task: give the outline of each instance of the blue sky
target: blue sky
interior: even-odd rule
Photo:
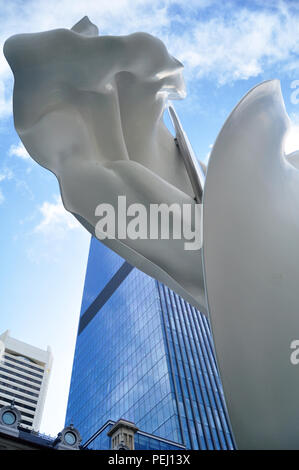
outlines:
[[[232,109],[246,92],[261,81],[276,78],[280,80],[287,110],[293,124],[293,130],[287,142],[287,152],[299,148],[299,94],[293,95],[299,83],[299,1],[240,1],[180,0],[174,1],[136,0],[29,0],[0,0],[0,39],[2,44],[12,34],[65,27],[69,28],[86,14],[100,28],[100,34],[119,35],[142,31],[154,34],[164,41],[170,52],[184,64],[187,93],[186,99],[175,104],[176,108],[198,158],[206,162],[212,145],[224,121]],[[88,234],[62,206],[57,181],[51,173],[38,166],[27,154],[14,130],[12,112],[12,75],[2,53],[0,59],[0,178],[1,257],[0,282],[0,333],[9,328],[12,336],[42,348],[51,346],[54,358],[53,368],[41,431],[55,436],[63,427],[68,390],[90,238]]]

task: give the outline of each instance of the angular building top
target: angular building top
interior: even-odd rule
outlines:
[[[30,430],[38,431],[40,426],[48,385],[50,373],[52,365],[52,355],[49,345],[47,350],[43,350],[11,337],[9,329],[0,336],[0,407],[8,405],[14,402],[15,406],[20,410],[22,418],[21,422],[22,426]]]

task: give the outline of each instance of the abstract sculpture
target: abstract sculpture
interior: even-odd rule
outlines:
[[[163,114],[167,98],[180,98],[185,96],[181,64],[169,54],[161,41],[145,33],[138,33],[122,37],[96,36],[97,29],[85,17],[71,30],[62,29],[35,34],[27,34],[14,36],[5,42],[4,53],[15,75],[14,100],[14,113],[15,127],[29,154],[40,164],[54,173],[59,181],[63,204],[93,235],[98,218],[95,214],[95,209],[100,202],[111,203],[117,211],[117,195],[126,195],[128,204],[141,203],[145,206],[156,203],[195,204],[192,188],[182,159],[171,134],[163,123]],[[206,313],[200,251],[186,251],[182,240],[118,240],[108,239],[103,242],[141,270],[165,283]]]
[[[15,75],[14,104],[15,126],[24,145],[34,159],[57,175],[65,207],[94,235],[97,221],[94,208],[102,201],[111,203],[117,209],[117,196],[125,194],[129,203],[142,203],[145,207],[162,203],[194,206],[203,199],[203,250],[186,251],[182,239],[155,240],[107,239],[102,241],[141,270],[163,282],[210,317],[219,367],[233,430],[239,449],[299,448],[299,421],[297,414],[297,396],[299,389],[299,372],[290,360],[290,344],[299,334],[299,216],[299,154],[284,155],[283,142],[289,125],[278,81],[265,82],[250,91],[235,108],[224,125],[213,148],[205,178],[203,196],[200,192],[204,178],[201,167],[184,162],[181,153],[163,122],[163,113],[168,99],[177,99],[185,96],[181,64],[169,54],[161,41],[147,34],[139,33],[121,37],[97,37],[97,29],[86,17],[69,30],[63,29],[34,34],[17,35],[7,40],[3,51]],[[171,111],[179,140],[180,125]]]

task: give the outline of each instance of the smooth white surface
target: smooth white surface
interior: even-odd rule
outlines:
[[[14,99],[14,116],[16,129],[29,154],[40,164],[55,173],[59,181],[64,206],[93,234],[98,219],[94,212],[99,203],[111,203],[117,212],[117,195],[126,195],[128,204],[141,203],[148,208],[150,204],[173,203],[194,205],[193,192],[182,158],[170,133],[163,122],[163,112],[168,98],[175,99],[185,97],[185,90],[182,75],[182,64],[169,55],[163,43],[149,34],[141,33],[118,37],[107,36],[97,37],[97,28],[85,17],[70,30],[62,29],[39,33],[16,35],[5,41],[4,52],[15,76]],[[206,313],[203,280],[201,251],[184,251],[184,240],[104,240],[105,244],[143,271],[168,285],[202,311]]]
[[[232,112],[222,129],[213,148],[208,165],[204,192],[203,223],[204,237],[203,252],[208,303],[210,316],[220,370],[230,417],[239,449],[299,449],[299,424],[298,413],[299,369],[290,360],[292,340],[299,338],[299,171],[289,163],[283,151],[285,136],[290,124],[284,105],[278,80],[264,82],[249,92]]]

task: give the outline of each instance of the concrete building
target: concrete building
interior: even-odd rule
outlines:
[[[111,439],[111,448],[114,450],[135,450],[135,441],[134,437],[138,429],[134,424],[126,420],[120,419],[110,429],[107,434]]]
[[[116,422],[109,420],[95,433],[85,443],[81,443],[82,439],[79,431],[73,425],[67,426],[55,437],[50,436],[31,430],[25,428],[22,424],[22,416],[20,412],[13,403],[0,408],[0,451],[7,450],[64,450],[73,451],[81,450],[83,451],[94,450],[94,442],[100,442],[107,450],[123,450],[127,451],[138,450],[153,450],[157,451],[174,450],[186,450],[185,446],[162,438],[157,436],[151,435],[138,429],[135,424],[121,418]]]
[[[40,426],[49,379],[52,363],[52,355],[49,347],[45,350],[40,349],[11,337],[9,329],[0,336],[0,407],[9,405],[13,402],[15,406],[21,413],[21,423],[24,428],[29,430],[38,431]]]
[[[146,432],[140,429],[133,423],[122,418],[117,421],[109,420],[88,439],[81,445],[81,450],[99,450],[103,449],[108,450],[126,450],[131,451],[148,450],[163,451],[168,450],[185,451],[186,447],[180,443],[155,435]]]
[[[81,437],[79,431],[72,426],[65,427],[57,436],[56,438],[42,434],[32,430],[26,429],[22,423],[22,416],[20,410],[13,404],[0,407],[0,451],[13,450],[80,450]]]

